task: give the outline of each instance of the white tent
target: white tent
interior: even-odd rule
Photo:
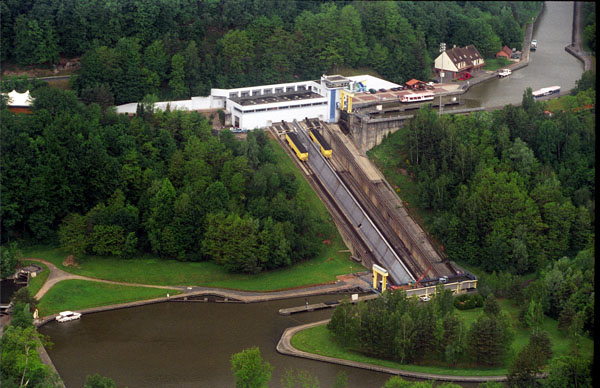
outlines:
[[[28,90],[23,93],[16,92],[16,90],[12,90],[8,95],[8,99],[7,106],[23,107],[27,107],[31,106],[33,100]]]

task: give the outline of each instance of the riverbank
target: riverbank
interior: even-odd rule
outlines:
[[[81,280],[114,285],[164,289],[165,297],[155,298],[83,309],[71,308],[83,314],[140,306],[148,304],[171,301],[188,301],[205,302],[216,297],[221,302],[253,303],[298,297],[305,297],[330,293],[351,292],[365,292],[370,290],[370,284],[361,277],[368,274],[364,272],[337,276],[336,281],[328,283],[268,292],[257,292],[208,287],[190,286],[160,286],[136,283],[119,282],[94,278],[78,275],[73,275],[62,270],[52,263],[45,260],[33,258],[29,258],[25,260],[43,263],[49,270],[48,279],[36,294],[36,299],[41,300],[46,294],[51,289],[58,283],[64,280]],[[55,319],[57,313],[37,319],[34,323],[39,327]],[[178,295],[171,295],[174,289],[182,293]]]
[[[535,17],[531,23],[526,23],[525,29],[521,57],[519,61],[505,67],[513,72],[523,68],[529,65],[530,49],[533,32],[533,30],[538,19],[544,10],[545,5],[542,5],[542,8],[539,14]],[[474,73],[470,79],[466,81],[462,81],[463,83],[457,90],[442,94],[443,95],[458,95],[466,93],[469,89],[475,85],[497,78],[498,76],[497,71],[481,71],[477,73]]]
[[[332,339],[329,335],[326,325],[330,320],[320,321],[288,328],[281,337],[277,346],[277,351],[283,354],[393,374],[411,378],[470,383],[489,381],[506,381],[508,370],[507,366],[490,369],[463,367],[449,367],[429,365],[403,365],[393,361],[380,359],[363,355],[357,352],[349,351]],[[571,340],[564,331],[558,329],[558,322],[552,318],[544,317],[542,325],[543,330],[549,335],[552,344],[553,360],[568,355],[572,348]],[[511,354],[518,354],[529,342],[530,330],[518,323],[514,324],[515,337],[511,345]],[[519,322],[519,308],[507,300],[500,300],[501,309],[510,316],[511,322]],[[482,312],[482,308],[472,310],[456,311],[458,318],[462,320],[469,326]],[[594,343],[590,336],[585,336],[579,346],[580,352],[587,358],[592,358],[594,353]],[[542,373],[537,378],[543,378],[547,375]]]
[[[591,57],[583,48],[583,34],[582,30],[583,26],[583,3],[578,1],[574,2],[573,27],[572,43],[564,48],[569,53],[574,56],[584,64],[584,71],[592,70],[593,62]]]
[[[277,351],[282,354],[336,364],[359,368],[411,378],[425,380],[433,380],[443,382],[462,382],[477,383],[489,381],[493,381],[502,382],[507,380],[506,375],[496,376],[455,376],[439,374],[416,372],[362,362],[348,360],[341,358],[332,357],[311,353],[296,349],[291,343],[292,337],[303,330],[328,324],[329,320],[323,320],[316,322],[297,326],[286,329],[282,335],[276,347]]]

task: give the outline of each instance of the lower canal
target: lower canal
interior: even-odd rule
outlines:
[[[52,322],[40,328],[41,333],[50,336],[54,345],[48,352],[68,388],[83,386],[86,375],[97,373],[112,378],[119,387],[139,388],[162,387],[231,387],[235,386],[230,361],[231,355],[244,349],[258,346],[264,359],[274,367],[270,387],[280,387],[281,378],[288,369],[308,371],[318,379],[321,387],[332,387],[339,371],[344,371],[348,377],[349,387],[381,387],[391,375],[282,355],[274,350],[285,328],[328,318],[332,315],[332,309],[282,316],[277,310],[305,304],[304,297],[270,302],[245,304],[223,303],[171,302],[85,315],[79,320],[66,323]],[[309,302],[314,303],[338,299],[343,295],[309,296]]]

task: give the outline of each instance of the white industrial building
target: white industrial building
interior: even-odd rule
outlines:
[[[323,75],[319,81],[308,81],[230,89],[211,89],[211,95],[207,97],[194,97],[190,100],[161,102],[155,104],[156,109],[166,109],[167,105],[172,110],[177,109],[198,111],[216,109],[224,109],[231,122],[231,127],[248,130],[267,127],[276,122],[285,121],[301,120],[307,117],[316,118],[330,123],[338,120],[341,91],[354,92],[368,88],[378,89],[395,87],[399,85],[368,75],[349,77],[334,75],[329,76]],[[137,103],[121,105],[116,108],[118,113],[136,114]]]

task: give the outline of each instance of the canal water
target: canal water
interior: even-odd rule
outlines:
[[[570,44],[572,39],[573,2],[545,2],[544,10],[540,15],[533,31],[532,39],[536,39],[538,43],[538,50],[530,52],[530,58],[529,65],[521,69],[515,71],[508,77],[490,80],[474,86],[466,93],[458,97],[464,102],[466,107],[499,107],[509,104],[516,104],[521,102],[523,93],[528,86],[535,90],[550,86],[561,86],[561,91],[569,90],[575,87],[575,82],[580,79],[584,69],[583,63],[564,50],[564,47]]]
[[[385,374],[281,355],[274,350],[285,328],[331,317],[332,309],[286,316],[278,315],[278,309],[305,304],[303,298],[252,304],[194,303],[164,303],[87,315],[80,320],[65,324],[51,323],[39,329],[55,343],[49,353],[68,388],[82,386],[86,375],[97,373],[113,378],[119,387],[234,387],[234,379],[230,369],[230,358],[232,354],[253,346],[258,346],[264,359],[275,367],[270,387],[279,387],[281,377],[287,369],[306,370],[318,378],[321,387],[332,387],[338,372],[343,371],[348,375],[349,387],[381,387],[390,376]],[[544,11],[539,18],[532,37],[538,41],[538,50],[531,53],[529,66],[515,72],[507,78],[493,80],[473,87],[460,98],[472,107],[480,106],[491,107],[520,102],[524,91],[528,86],[534,90],[547,86],[560,85],[563,91],[573,88],[583,72],[583,65],[563,49],[571,43],[573,2],[547,2]],[[331,296],[309,297],[311,303],[336,299]]]
[[[329,318],[334,310],[330,309],[284,316],[278,313],[278,309],[305,305],[304,297],[270,302],[245,304],[227,303],[171,302],[85,315],[79,320],[66,323],[52,322],[40,328],[40,332],[50,337],[54,345],[48,352],[68,388],[83,386],[86,375],[97,373],[114,379],[119,387],[139,388],[164,387],[199,387],[230,388],[235,385],[230,362],[231,355],[254,346],[259,346],[263,358],[274,367],[270,387],[279,387],[282,375],[289,369],[308,371],[318,379],[321,387],[332,387],[338,372],[343,371],[348,375],[349,387],[381,387],[390,375],[278,354],[275,348],[284,330],[288,327]],[[339,299],[345,295],[324,295],[308,297],[310,303],[314,303]]]

